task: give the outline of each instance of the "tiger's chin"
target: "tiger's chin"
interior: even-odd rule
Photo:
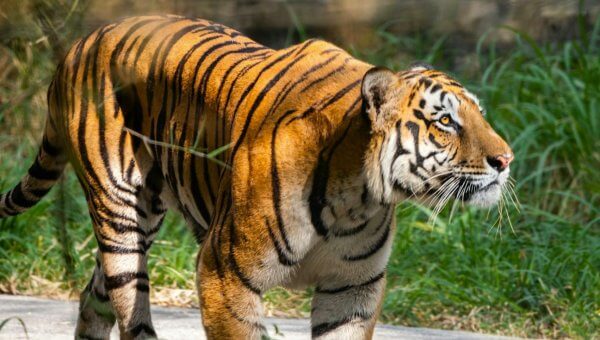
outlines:
[[[472,193],[467,197],[463,197],[459,198],[467,204],[475,207],[482,208],[488,208],[496,205],[500,201],[502,194],[502,188],[500,184],[496,182],[491,184]]]

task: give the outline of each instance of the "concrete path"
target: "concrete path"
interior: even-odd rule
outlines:
[[[77,315],[78,302],[60,301],[29,297],[5,295],[0,295],[0,323],[9,318],[14,318],[5,323],[0,330],[0,339],[5,340],[27,339],[22,325],[16,318],[24,322],[30,339],[50,340],[59,339],[72,339]],[[176,340],[181,339],[204,339],[204,333],[201,326],[199,312],[195,309],[171,308],[152,306],[153,320],[160,339]],[[487,340],[508,338],[489,336],[466,332],[447,331],[428,329],[378,325],[375,334],[375,339],[482,339]],[[309,321],[301,319],[284,319],[270,318],[265,321],[270,334],[275,339],[310,339]],[[112,339],[118,339],[117,329],[113,329]]]

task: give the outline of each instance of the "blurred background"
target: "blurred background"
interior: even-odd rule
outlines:
[[[428,222],[431,212],[428,208],[407,203],[397,206],[398,228],[388,272],[388,289],[380,321],[400,325],[466,330],[514,336],[542,338],[600,338],[600,1],[550,0],[449,0],[445,1],[341,0],[148,0],[0,0],[0,188],[3,192],[15,184],[31,163],[40,140],[46,112],[45,93],[58,59],[74,40],[102,24],[133,15],[168,13],[210,19],[237,29],[264,44],[278,49],[316,36],[333,42],[365,61],[399,70],[417,60],[425,61],[455,76],[481,98],[491,124],[509,141],[517,156],[511,173],[515,180],[514,193],[497,209],[479,211],[458,205],[447,208],[437,220]],[[46,199],[22,216],[0,220],[0,293],[39,295],[57,298],[76,298],[90,277],[94,264],[95,242],[83,195],[71,170]],[[149,256],[153,302],[165,305],[197,306],[194,281],[197,247],[179,216],[169,215]],[[264,296],[268,314],[282,316],[308,316],[312,291],[291,291],[275,288]]]

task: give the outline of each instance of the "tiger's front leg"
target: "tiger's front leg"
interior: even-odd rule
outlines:
[[[372,339],[374,328],[381,309],[385,288],[385,278],[383,273],[363,283],[352,286],[343,286],[332,288],[317,288],[312,302],[311,325],[311,334],[313,339]]]
[[[327,239],[318,245],[311,253],[306,261],[314,266],[310,271],[316,271],[319,277],[312,302],[311,321],[311,331],[313,339],[371,339],[375,325],[381,309],[386,283],[385,270],[391,250],[395,225],[393,215],[394,208],[389,208],[380,210],[370,221],[357,228],[331,229]]]
[[[214,226],[199,253],[197,276],[202,320],[208,339],[259,339],[267,333],[261,322],[262,312],[261,295],[263,288],[258,286],[252,278],[252,267],[247,265],[254,260],[252,254],[246,251],[247,247],[241,246],[237,248],[240,236],[229,216],[224,222]]]
[[[226,194],[219,198],[216,211],[209,234],[202,245],[198,260],[197,276],[202,320],[208,339],[259,339],[268,334],[262,323],[263,309],[261,298],[262,293],[271,288],[283,284],[294,273],[301,258],[305,256],[309,248],[313,233],[312,228],[294,228],[295,223],[277,225],[277,219],[273,216],[265,216],[260,213],[249,214],[244,212],[242,207],[232,207],[232,199]]]
[[[198,285],[201,304],[202,320],[208,339],[258,339],[267,334],[265,327],[261,324],[262,311],[261,296],[260,291],[249,290],[239,279],[235,273],[229,268],[220,273],[215,260],[209,258],[216,255],[210,250],[205,250],[200,256],[198,274],[201,278]]]

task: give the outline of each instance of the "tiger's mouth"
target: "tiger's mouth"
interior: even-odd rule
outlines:
[[[459,175],[459,182],[458,187],[453,193],[454,198],[469,205],[485,208],[493,206],[499,203],[502,198],[502,194],[509,176],[509,171],[505,171],[500,173],[488,173],[484,175],[473,178],[469,176]]]
[[[495,205],[501,200],[503,188],[506,181],[506,176],[496,176],[483,179],[472,179],[467,176],[460,174],[451,174],[441,178],[437,187],[428,189],[423,196],[427,197],[426,201],[437,207],[440,204],[444,205],[451,199],[457,200],[473,206],[487,208]]]

